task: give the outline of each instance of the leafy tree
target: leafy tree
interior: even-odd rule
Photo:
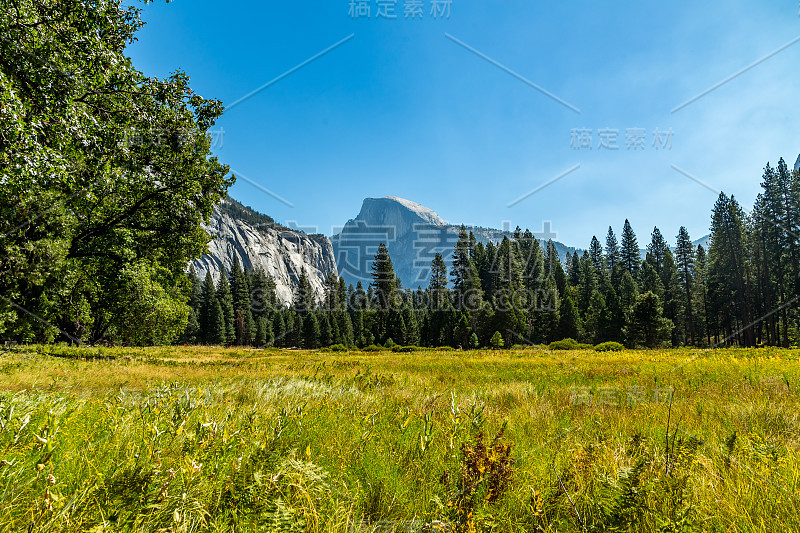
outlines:
[[[173,341],[184,330],[188,319],[186,263],[204,253],[209,237],[201,227],[234,180],[226,177],[228,169],[211,156],[208,132],[223,109],[219,101],[204,99],[191,90],[188,76],[180,71],[165,79],[150,78],[135,68],[124,50],[142,24],[139,10],[115,0],[87,4],[78,0],[11,0],[0,11],[0,166],[4,170],[0,185],[0,336],[25,342],[55,340],[147,344]]]
[[[505,344],[503,337],[499,331],[495,331],[491,338],[490,343],[490,347],[493,349],[502,349]]]

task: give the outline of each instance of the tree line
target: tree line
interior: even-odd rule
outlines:
[[[798,315],[800,252],[800,176],[781,159],[776,167],[765,166],[761,191],[750,214],[745,213],[734,197],[721,193],[712,210],[709,247],[694,246],[685,226],[679,229],[673,249],[657,227],[652,231],[643,256],[634,230],[626,219],[619,238],[609,226],[603,245],[595,236],[584,253],[568,254],[562,264],[552,242],[540,243],[530,231],[518,229],[500,242],[477,243],[475,236],[462,227],[449,266],[439,253],[431,263],[431,276],[428,288],[405,289],[395,274],[387,247],[381,243],[371,265],[372,278],[366,289],[360,281],[354,288],[332,272],[326,279],[323,297],[317,300],[305,271],[298,278],[292,304],[284,307],[276,297],[274,281],[261,270],[244,270],[237,261],[215,282],[209,273],[201,280],[192,275],[189,323],[179,342],[192,343],[316,348],[338,344],[346,346],[393,345],[447,346],[467,348],[548,343],[568,337],[591,345],[613,340],[631,347],[754,345],[790,346],[799,344]]]

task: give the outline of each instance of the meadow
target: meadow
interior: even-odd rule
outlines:
[[[603,531],[800,531],[800,353],[785,349],[637,350],[598,353],[592,350],[551,351],[540,347],[494,351],[421,350],[409,353],[266,350],[211,347],[83,348],[60,346],[15,346],[2,348],[0,364],[0,531],[288,531],[305,532],[432,531],[562,532]]]

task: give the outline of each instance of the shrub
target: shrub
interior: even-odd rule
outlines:
[[[342,344],[334,344],[329,347],[329,350],[333,352],[344,352],[348,351],[348,348]]]
[[[363,347],[361,350],[364,352],[377,352],[382,350],[382,348],[373,344],[371,344],[371,345]]]
[[[393,352],[398,353],[410,353],[419,350],[419,347],[411,345],[412,346],[406,346],[396,345],[391,348],[392,353]]]
[[[610,341],[599,344],[594,347],[594,350],[598,352],[617,351],[621,351],[625,348],[623,345],[617,342]]]
[[[548,346],[549,350],[574,350],[579,349],[579,343],[573,339],[567,338],[562,340],[558,341],[551,342]]]
[[[390,338],[386,341],[385,346],[387,348],[392,348],[398,345]]]

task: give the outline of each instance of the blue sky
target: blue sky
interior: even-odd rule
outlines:
[[[764,165],[784,157],[791,167],[800,151],[799,123],[794,114],[800,89],[800,41],[790,45],[676,112],[672,110],[800,37],[798,1],[556,2],[451,0],[449,18],[431,16],[432,0],[423,0],[423,19],[405,19],[406,0],[392,2],[397,19],[376,18],[380,2],[370,0],[370,18],[350,16],[350,0],[292,2],[178,1],[142,5],[145,26],[128,52],[139,69],[150,75],[165,76],[176,69],[187,71],[198,94],[218,98],[228,105],[344,39],[344,43],[226,111],[216,126],[215,153],[236,172],[261,187],[240,179],[229,195],[277,219],[328,234],[358,213],[363,197],[402,196],[431,208],[449,222],[501,227],[505,222],[539,231],[548,220],[562,243],[585,248],[595,233],[602,241],[610,224],[619,235],[624,219],[628,217],[643,246],[655,225],[672,241],[683,224],[695,239],[707,234],[716,189],[734,194],[748,210],[757,194]],[[572,172],[509,207],[509,205],[572,168]],[[600,147],[602,129],[609,145],[616,134],[616,150]],[[644,146],[627,147],[644,133]]]

